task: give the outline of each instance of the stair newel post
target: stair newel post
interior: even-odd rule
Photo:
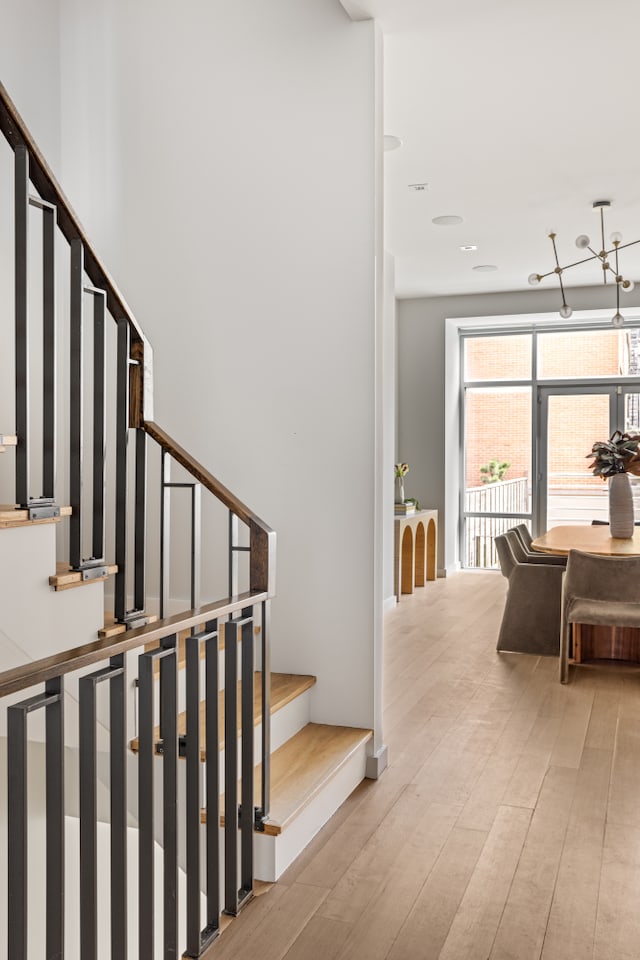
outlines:
[[[161,455],[161,486],[160,509],[161,513],[160,520],[160,565],[159,614],[161,619],[165,617],[168,603],[169,578],[170,570],[170,490],[171,463],[169,453],[163,448]]]
[[[92,537],[92,557],[95,561],[104,559],[105,549],[104,543],[105,539],[105,454],[106,432],[106,364],[105,337],[105,307],[106,295],[101,291],[94,291],[94,352],[93,375],[93,467],[92,471],[93,493]]]
[[[28,315],[29,311],[28,260],[29,239],[28,232],[29,198],[29,154],[24,144],[15,147],[15,222],[14,226],[15,234],[15,408],[17,443],[15,464],[16,502],[23,508],[29,508],[29,358]]]
[[[56,363],[57,357],[56,344],[55,263],[55,209],[53,205],[42,203],[43,222],[42,250],[43,258],[43,492],[43,498],[55,501],[56,467],[56,418],[57,414],[56,397]]]
[[[83,462],[83,296],[84,253],[82,241],[77,238],[71,241],[70,258],[70,369],[69,442],[69,492],[72,511],[69,526],[69,550],[71,569],[78,570],[82,565],[82,484]]]
[[[129,377],[130,331],[127,319],[118,319],[117,324],[117,370],[116,455],[116,505],[115,528],[115,561],[118,567],[115,579],[115,596],[114,600],[115,618],[117,622],[125,622],[127,611],[127,487],[128,473],[127,468],[129,421]]]
[[[205,766],[206,809],[206,851],[207,929],[218,933],[220,917],[220,845],[219,822],[220,818],[219,723],[218,698],[219,694],[219,664],[218,621],[214,620],[207,623],[205,628],[208,636],[205,642],[205,690],[206,694],[205,717],[205,738],[210,751]]]

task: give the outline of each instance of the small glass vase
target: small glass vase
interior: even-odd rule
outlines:
[[[634,533],[634,510],[632,493],[628,473],[619,473],[609,478],[609,515],[610,537],[621,539],[632,538]]]
[[[395,504],[404,504],[405,497],[404,490],[404,477],[395,477]]]

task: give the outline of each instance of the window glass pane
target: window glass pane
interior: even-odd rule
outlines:
[[[532,336],[528,334],[518,335],[465,338],[464,375],[466,381],[497,380],[521,380],[530,379],[532,375],[531,361],[532,351]]]
[[[547,432],[548,440],[547,452],[548,468],[547,528],[564,524],[591,523],[592,519],[607,520],[608,512],[608,485],[599,477],[595,477],[589,469],[589,454],[594,442],[608,439],[610,431],[610,398],[608,394],[574,394],[549,396]]]
[[[553,333],[543,333],[538,335],[538,375],[539,379],[552,378],[582,378],[628,375],[632,372],[630,368],[630,347],[637,331],[606,330]]]
[[[469,517],[465,519],[464,530],[462,566],[466,568],[499,568],[499,563],[494,540],[495,536],[503,533],[515,525],[524,522],[529,528],[531,522],[497,517]]]
[[[531,389],[527,387],[499,387],[495,388],[469,388],[465,392],[465,510],[474,512],[511,513],[530,513],[531,431]]]

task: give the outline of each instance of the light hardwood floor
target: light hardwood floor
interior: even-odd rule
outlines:
[[[498,574],[467,574],[431,583],[398,605],[386,622],[385,736],[391,764],[379,781],[362,784],[275,886],[254,901],[223,935],[214,950],[217,960],[536,960],[638,960],[640,948],[640,669],[605,666],[575,668],[568,686],[558,684],[556,659],[494,652],[506,584]]]

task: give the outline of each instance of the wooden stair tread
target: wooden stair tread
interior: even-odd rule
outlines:
[[[30,526],[38,524],[45,524],[58,523],[60,519],[71,515],[73,509],[69,506],[60,506],[60,516],[55,518],[51,518],[35,520],[29,520],[28,511],[18,509],[18,505],[0,505],[0,529],[12,527]]]
[[[315,676],[305,675],[271,673],[271,702],[270,715],[274,714],[314,685],[316,681]],[[254,678],[253,722],[255,727],[262,721],[262,673],[256,670]],[[206,717],[206,702],[201,700],[200,710],[201,761],[206,762],[206,731],[205,727]],[[224,749],[224,691],[220,691],[218,697],[219,739],[219,749]],[[178,718],[178,732],[180,736],[186,734],[186,712],[181,712]],[[238,684],[238,731],[241,727],[240,683]],[[139,746],[138,737],[131,741],[131,750],[137,753]],[[160,741],[159,726],[154,729],[154,739],[157,745]]]
[[[333,778],[354,753],[373,737],[372,731],[367,729],[309,723],[271,755],[271,807],[269,819],[264,823],[264,833],[277,837],[287,827]],[[261,764],[254,771],[254,795],[259,796],[261,777]],[[221,825],[224,825],[224,796],[220,796]],[[206,809],[201,810],[201,822],[206,823]]]
[[[98,637],[101,639],[110,639],[123,633],[126,632],[126,625],[115,621],[115,617],[113,613],[105,613],[105,622],[103,627],[98,630]],[[146,617],[148,623],[154,623],[158,621],[158,616],[154,614],[148,614]],[[150,644],[145,649],[152,647],[154,645]]]
[[[116,564],[105,564],[108,572],[106,576],[98,577],[88,580],[83,580],[81,571],[72,571],[68,562],[56,562],[56,574],[49,577],[49,584],[57,591],[69,589],[86,585],[92,583],[105,581],[108,576],[114,575],[119,570]]]

